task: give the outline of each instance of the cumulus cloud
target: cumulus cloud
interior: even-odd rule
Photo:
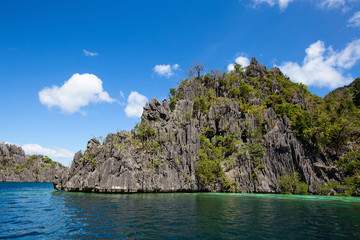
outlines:
[[[87,73],[83,74],[76,73],[60,87],[56,86],[50,87],[52,88],[47,87],[43,89],[38,93],[40,102],[50,108],[54,106],[58,106],[63,113],[72,114],[80,110],[80,108],[86,106],[90,103],[102,102],[106,102],[111,103],[117,100],[111,98],[107,92],[103,90],[102,81],[96,76],[92,74]]]
[[[26,154],[39,154],[47,156],[51,158],[71,158],[74,156],[74,152],[72,152],[66,149],[60,148],[51,149],[49,148],[45,148],[37,144],[25,144],[27,145],[23,145],[22,147]]]
[[[171,64],[164,65],[166,64],[159,64],[161,65],[156,65],[153,69],[154,73],[158,74],[160,76],[164,76],[168,78],[169,78],[175,73],[172,71],[179,69],[180,65],[179,64],[169,65]]]
[[[325,47],[325,43],[320,40],[312,44],[305,50],[306,56],[303,61],[302,66],[295,62],[284,62],[279,68],[293,80],[293,81],[320,87],[336,88],[349,83],[354,79],[349,75],[345,75],[344,71],[353,67],[360,58],[360,39],[357,39],[348,44],[342,51],[334,51],[331,46],[327,48]]]
[[[83,52],[85,56],[90,56],[91,57],[100,55],[96,52],[91,52],[85,49],[83,49]]]
[[[278,5],[281,10],[285,9],[287,8],[289,3],[295,0],[253,0],[253,2],[255,6],[259,4],[265,3],[270,5],[271,7],[275,5]]]
[[[244,56],[240,56],[235,59],[235,63],[237,63],[241,65],[242,67],[246,67],[250,64],[250,60],[246,57]],[[235,65],[233,64],[229,64],[227,67],[228,72],[233,71],[235,69]]]
[[[127,102],[127,104],[125,110],[124,110],[126,115],[129,117],[141,117],[143,110],[143,108],[148,101],[148,99],[143,95],[142,95],[135,91],[132,91],[128,97]]]
[[[229,64],[227,67],[228,72],[230,72],[234,70],[235,70],[235,65],[233,64]]]
[[[359,27],[360,27],[360,11],[356,12],[355,12],[353,16],[349,19],[348,24],[348,26]]]

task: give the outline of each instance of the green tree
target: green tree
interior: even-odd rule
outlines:
[[[308,186],[305,182],[301,181],[301,177],[299,173],[295,171],[294,173],[284,175],[280,177],[279,181],[281,188],[282,193],[287,194],[307,195],[308,193]]]

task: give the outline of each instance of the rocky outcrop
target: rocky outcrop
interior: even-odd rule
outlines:
[[[311,193],[317,193],[318,186],[331,180],[336,182],[342,177],[330,166],[334,163],[322,154],[310,150],[294,134],[290,120],[286,115],[279,117],[271,106],[265,101],[267,96],[282,95],[284,90],[276,79],[280,76],[283,81],[288,81],[277,67],[268,71],[253,58],[250,65],[245,72],[232,73],[240,80],[231,84],[236,87],[229,91],[219,75],[208,75],[191,80],[185,79],[171,99],[160,102],[154,97],[144,108],[141,122],[130,132],[123,131],[108,135],[101,144],[96,138],[88,140],[87,151],[76,153],[68,174],[57,181],[54,185],[56,189],[70,191],[109,192],[161,192],[224,191],[277,193],[281,191],[280,180],[281,176],[297,172],[308,186]],[[299,91],[288,100],[293,104],[305,109],[308,105],[303,94]],[[243,103],[237,97],[240,93],[250,107],[245,110]],[[245,88],[252,84],[260,89]],[[219,164],[216,171],[211,164]],[[261,81],[268,83],[267,87],[261,85]],[[249,90],[256,91],[256,94],[249,94]]]
[[[53,161],[47,157],[40,155],[25,155],[24,150],[20,147],[13,144],[0,143],[0,182],[53,182],[57,184],[58,181],[66,175],[67,168],[63,166],[59,163]]]

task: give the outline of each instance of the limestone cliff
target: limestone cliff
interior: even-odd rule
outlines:
[[[155,97],[144,108],[141,122],[130,132],[123,131],[108,135],[101,144],[95,137],[88,141],[87,149],[84,153],[80,151],[76,153],[69,172],[54,185],[56,189],[70,191],[113,192],[178,192],[205,191],[278,193],[284,191],[284,175],[302,182],[308,187],[305,192],[318,193],[329,182],[343,182],[343,173],[336,168],[334,151],[323,147],[314,140],[306,140],[307,130],[297,123],[306,120],[300,119],[296,121],[298,112],[304,114],[314,110],[313,99],[323,100],[308,92],[306,86],[293,83],[276,68],[269,70],[253,59],[248,67],[244,69],[237,65],[235,70],[230,73],[221,73],[215,70],[204,76],[184,80],[177,90],[172,89],[170,99],[159,102]],[[349,149],[345,147],[338,154],[345,153]]]
[[[59,178],[66,174],[67,168],[63,166],[59,163],[53,161],[49,158],[41,155],[25,155],[24,151],[21,147],[11,144],[0,143],[0,182],[57,182]]]

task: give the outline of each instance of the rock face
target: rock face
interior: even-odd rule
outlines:
[[[66,175],[67,168],[56,162],[55,162],[48,158],[41,155],[35,155],[27,156],[21,147],[11,144],[0,143],[0,182],[53,182],[57,184],[58,180]]]
[[[108,192],[165,192],[220,191],[277,193],[281,191],[279,180],[281,176],[298,172],[302,179],[309,187],[309,192],[316,193],[317,185],[333,180],[339,180],[341,175],[328,169],[333,162],[321,154],[315,154],[307,149],[294,133],[288,116],[279,117],[271,106],[262,107],[267,96],[271,94],[283,95],[276,79],[266,88],[259,88],[256,94],[248,94],[245,88],[256,78],[266,80],[269,70],[253,59],[245,72],[233,73],[240,81],[233,83],[233,92],[225,90],[226,84],[219,80],[221,75],[208,75],[190,80],[185,79],[170,101],[165,100],[161,103],[155,97],[144,108],[141,122],[130,132],[124,131],[108,135],[101,144],[96,138],[88,140],[87,151],[76,153],[67,176],[59,180],[55,185],[55,189],[71,191]],[[237,88],[253,111],[243,110],[243,104],[235,98]],[[306,108],[306,102],[299,92],[291,101]],[[281,76],[285,79],[280,70],[274,67],[271,72],[272,77]],[[211,164],[216,164],[217,170],[213,169]]]

